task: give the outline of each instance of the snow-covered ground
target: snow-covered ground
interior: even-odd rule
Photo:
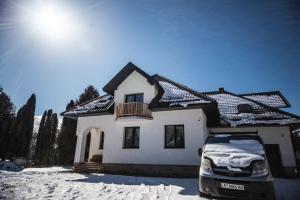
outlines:
[[[145,200],[160,199],[166,200],[169,199],[200,199],[197,194],[197,179],[183,179],[161,178],[138,177],[117,175],[97,174],[84,174],[72,173],[69,168],[55,167],[49,168],[27,168],[20,172],[16,172],[0,171],[0,199],[99,199],[103,200],[110,199],[141,199]],[[299,189],[300,179],[276,179],[275,183],[278,199],[299,199],[300,194]]]

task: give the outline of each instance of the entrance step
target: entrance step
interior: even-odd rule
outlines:
[[[83,173],[97,173],[102,171],[103,169],[102,163],[89,162],[85,162],[83,163],[79,163],[74,165],[74,172]]]

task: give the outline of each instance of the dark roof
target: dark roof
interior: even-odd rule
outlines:
[[[152,85],[156,84],[152,77],[132,63],[130,62],[117,74],[103,87],[103,91],[109,94],[114,95],[114,91],[133,71],[135,71],[139,73],[146,78],[148,82]]]
[[[89,101],[76,106],[70,109],[64,112],[60,114],[67,117],[76,117],[81,115],[85,115],[95,113],[101,113],[110,112],[113,107],[113,102],[114,104],[113,98],[114,97],[109,94],[107,94],[96,98]]]
[[[178,83],[163,76],[157,74],[152,76],[158,83],[159,85],[162,89],[162,94],[160,94],[160,97],[158,101],[160,104],[166,104],[169,106],[175,106],[177,105],[185,107],[189,105],[196,104],[200,104],[215,103],[215,100],[212,99],[188,87]]]
[[[284,125],[296,123],[300,123],[300,117],[287,112],[281,110],[277,108],[269,106],[257,101],[226,91],[216,91],[212,92],[201,93],[207,96],[214,99],[218,102],[218,106],[220,114],[221,121],[227,125],[234,126],[257,125],[268,125],[273,124]],[[251,112],[246,113],[242,112],[239,112],[238,106],[243,104],[247,104],[251,107]]]
[[[252,93],[244,94],[240,94],[239,96],[247,98],[264,104],[275,108],[285,108],[290,107],[290,104],[280,91],[272,91],[268,92]]]
[[[158,74],[151,76],[130,62],[102,89],[109,94],[107,94],[75,107],[62,113],[61,115],[69,117],[75,117],[93,114],[104,113],[108,113],[113,114],[114,105],[113,97],[114,91],[134,70],[146,78],[151,85],[155,85],[158,89],[158,93],[149,105],[149,108],[153,110],[170,110],[179,109],[202,108],[206,115],[208,126],[220,126],[218,125],[235,126],[264,125],[276,124],[279,125],[293,124],[300,123],[300,117],[281,110],[278,108],[291,106],[279,91],[245,94],[239,95],[226,91],[223,89],[218,91],[201,93]],[[242,112],[237,108],[241,105],[249,105],[249,112]]]
[[[152,101],[148,107],[153,110],[165,109],[167,110],[184,109],[197,108],[202,107],[207,116],[209,116],[207,120],[208,124],[214,124],[218,123],[219,119],[219,115],[216,101],[194,90],[169,79],[160,75],[155,75],[151,76],[133,64],[129,63],[102,89],[109,94],[108,94],[77,106],[73,108],[62,113],[61,115],[70,117],[87,115],[87,114],[108,112],[109,109],[112,110],[113,98],[114,90],[134,71],[136,71],[146,78],[149,83],[153,85],[154,84],[158,89],[158,93]],[[109,98],[103,103],[101,103],[104,97]]]
[[[163,76],[157,74],[152,76],[158,83],[160,88],[158,94],[150,104],[149,107],[156,109],[169,110],[176,109],[180,109],[201,108],[206,115],[207,119],[207,126],[213,126],[219,123],[220,118],[219,117],[219,113],[217,105],[217,102],[213,99],[206,96],[188,87],[178,83]]]

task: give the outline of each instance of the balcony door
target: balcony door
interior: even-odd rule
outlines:
[[[126,95],[125,98],[125,103],[139,102],[142,103],[144,102],[144,94],[142,93],[137,93],[139,94],[134,94]]]

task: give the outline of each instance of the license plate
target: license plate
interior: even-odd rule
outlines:
[[[223,188],[235,190],[245,190],[244,187],[244,185],[231,184],[227,183],[221,183],[221,188]]]

